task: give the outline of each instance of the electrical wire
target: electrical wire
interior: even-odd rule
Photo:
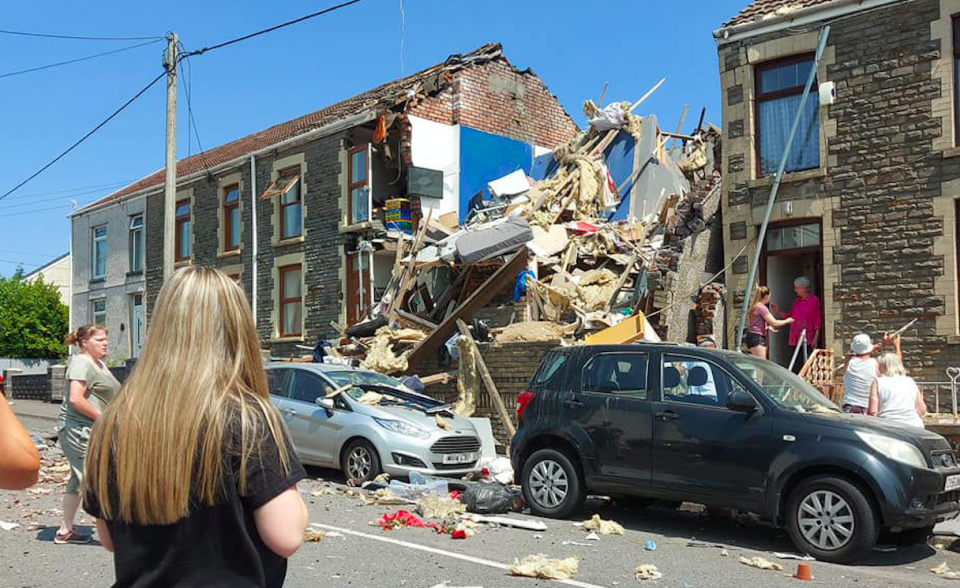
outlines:
[[[192,128],[193,133],[196,137],[199,151],[198,155],[202,156],[205,150],[203,149],[198,128],[195,121],[192,108],[192,65],[188,54],[184,53],[184,58],[179,60],[187,64],[187,81],[184,88],[187,101],[188,119],[188,158],[190,155],[190,129]],[[200,160],[208,174],[211,174],[210,170],[205,159],[201,157]]]
[[[23,186],[60,160],[113,119],[131,104],[150,89],[150,88],[167,75],[166,71],[162,72],[136,94],[85,135],[49,162],[11,189],[0,195],[0,200],[2,200]]]
[[[46,38],[77,40],[106,41],[124,41],[147,40],[160,40],[165,38],[161,36],[141,37],[105,37],[83,36],[48,34],[7,30],[0,29],[0,34]]]
[[[130,180],[120,181],[103,184],[63,189],[51,191],[23,194],[11,195],[11,199],[46,196],[56,194],[79,193],[89,193],[93,191],[99,191],[99,189],[108,189],[112,187],[116,187],[131,183],[138,178],[135,178]]]
[[[5,213],[1,216],[5,219],[12,217],[26,215],[43,212],[47,212],[73,206],[73,203],[65,203],[61,204],[32,210],[22,211],[11,213]]]
[[[404,58],[405,30],[405,13],[404,0],[399,0],[400,15],[401,19],[400,34],[400,50],[399,52],[400,68],[401,77],[405,77]]]
[[[36,200],[24,201],[19,201],[14,204],[4,205],[0,205],[0,210],[5,210],[49,202],[53,202],[68,199],[76,199],[77,197],[90,195],[113,190],[110,188],[101,188],[101,189],[78,192],[72,192],[53,197]]]
[[[329,13],[363,1],[364,0],[351,0],[314,13],[249,34],[217,44],[187,53],[186,56],[199,55],[259,36]]]
[[[0,263],[7,263],[21,266],[38,267],[43,267],[44,264],[37,264],[20,261],[15,261],[3,259],[0,259]]]
[[[33,257],[40,257],[45,259],[49,259],[58,256],[62,255],[62,252],[55,254],[50,253],[30,252],[7,250],[0,250],[0,254],[19,255],[23,255]]]
[[[0,78],[6,78],[33,72],[40,71],[66,65],[85,61],[101,57],[131,50],[160,42],[163,39],[159,39],[141,43],[114,50],[78,58],[61,62],[0,74]]]

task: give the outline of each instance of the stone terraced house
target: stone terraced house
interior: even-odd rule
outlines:
[[[737,315],[765,206],[815,52],[821,27],[828,22],[831,28],[824,53],[816,69],[816,85],[804,109],[762,251],[759,280],[773,289],[775,302],[783,311],[791,307],[794,277],[806,274],[822,302],[824,330],[819,344],[844,353],[853,335],[863,331],[875,336],[919,319],[904,335],[905,361],[915,376],[927,381],[945,381],[944,368],[960,365],[960,293],[958,289],[960,218],[960,143],[957,82],[960,53],[960,0],[756,0],[716,30],[723,109],[723,169],[722,206],[725,261],[733,264],[727,278],[729,308]],[[784,360],[787,328],[771,340],[772,359]],[[731,337],[737,321],[730,320]]]
[[[408,231],[429,208],[433,218],[465,219],[471,199],[484,197],[487,182],[521,168],[529,174],[534,159],[573,137],[578,127],[531,70],[519,70],[504,57],[499,44],[490,44],[325,108],[177,162],[175,266],[194,264],[217,267],[240,282],[252,304],[262,343],[276,355],[300,354],[295,345],[309,345],[337,334],[331,324],[353,325],[386,289],[395,258],[395,239],[383,238],[385,227]],[[73,327],[95,319],[106,323],[123,359],[138,354],[141,334],[163,280],[163,169],[73,213],[74,289]]]

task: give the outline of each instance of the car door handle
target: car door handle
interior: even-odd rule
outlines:
[[[660,419],[666,421],[674,420],[678,419],[680,415],[672,411],[665,411],[663,412],[658,412],[655,416]]]
[[[285,414],[289,416],[294,416],[297,412],[293,409],[288,408],[281,411]]]
[[[567,400],[563,402],[564,406],[571,409],[578,409],[584,407],[584,403],[577,400]]]

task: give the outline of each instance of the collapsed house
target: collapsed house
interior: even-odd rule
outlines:
[[[715,267],[722,256],[719,237],[710,230],[719,209],[719,130],[702,121],[690,135],[662,132],[655,116],[636,116],[630,103],[615,103],[601,109],[589,101],[583,106],[591,127],[549,153],[536,158],[529,174],[519,170],[488,182],[486,193],[477,193],[461,223],[454,215],[425,213],[419,227],[385,225],[377,245],[393,251],[392,275],[377,305],[370,307],[360,323],[344,328],[337,325],[341,338],[325,351],[329,361],[350,361],[364,368],[395,375],[428,371],[439,359],[471,353],[471,340],[505,343],[551,341],[567,344],[665,339],[696,342],[698,337],[713,336],[722,347],[724,328],[722,271]],[[540,357],[527,359],[535,369]]]

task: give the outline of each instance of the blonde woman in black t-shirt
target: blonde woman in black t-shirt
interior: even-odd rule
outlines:
[[[288,558],[299,548],[309,515],[295,484],[305,477],[276,409],[271,405],[252,314],[242,290],[223,273],[211,269],[192,267],[177,271],[160,291],[143,352],[119,395],[98,420],[90,442],[84,486],[84,509],[97,518],[97,528],[104,546],[115,553],[116,587],[183,587],[193,586],[282,587]]]

